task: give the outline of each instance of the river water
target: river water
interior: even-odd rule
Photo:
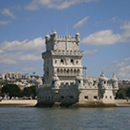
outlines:
[[[130,107],[123,107],[103,108],[17,108],[13,107],[15,108],[0,108],[0,130],[130,130]]]

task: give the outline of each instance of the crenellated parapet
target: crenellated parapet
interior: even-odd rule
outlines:
[[[46,44],[51,41],[59,41],[57,42],[62,41],[72,42],[76,42],[78,45],[80,41],[80,34],[78,33],[77,32],[75,36],[69,36],[71,35],[67,36],[61,36],[57,35],[57,33],[58,32],[54,31],[49,35],[48,34],[45,36],[46,42]]]
[[[79,50],[80,36],[80,34],[79,33],[75,33],[77,34],[73,37],[74,36],[58,36],[56,31],[53,31],[49,36],[48,33],[45,37],[46,49],[47,51],[54,50]]]

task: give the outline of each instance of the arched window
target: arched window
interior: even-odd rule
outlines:
[[[64,64],[64,60],[62,59],[61,58],[61,63]]]
[[[59,69],[57,69],[57,73],[59,73]]]
[[[74,64],[74,60],[72,59],[69,61],[73,64]]]
[[[64,74],[66,74],[66,69],[64,69]]]
[[[71,74],[73,74],[73,70],[71,68]]]

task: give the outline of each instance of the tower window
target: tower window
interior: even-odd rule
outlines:
[[[74,60],[73,59],[69,60],[72,62],[70,63],[74,63]]]
[[[57,62],[57,60],[55,60],[55,65]]]
[[[78,61],[76,61],[76,64],[78,64]]]
[[[64,63],[63,59],[61,59],[61,63]]]
[[[71,100],[72,98],[73,100],[74,96],[69,96]]]
[[[88,99],[88,96],[84,96],[85,99]]]
[[[64,99],[64,96],[61,96],[61,99]]]
[[[97,96],[94,96],[94,99],[97,99]]]
[[[46,71],[47,77],[49,75],[49,71]]]
[[[52,81],[52,85],[54,85],[54,83],[56,82]]]

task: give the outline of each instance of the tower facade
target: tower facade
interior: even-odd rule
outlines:
[[[46,38],[46,50],[43,54],[42,52],[42,56],[44,60],[44,84],[48,84],[48,85],[52,84],[51,88],[52,87],[57,87],[59,86],[55,86],[56,79],[57,79],[61,82],[59,84],[65,85],[66,84],[70,85],[71,84],[75,84],[75,80],[78,75],[82,76],[82,67],[81,60],[83,53],[83,52],[79,50],[80,37],[80,33],[76,33],[75,37],[67,36],[69,37],[64,36],[64,37],[57,36],[57,34],[55,31],[49,36],[50,35],[46,35],[45,40]]]

